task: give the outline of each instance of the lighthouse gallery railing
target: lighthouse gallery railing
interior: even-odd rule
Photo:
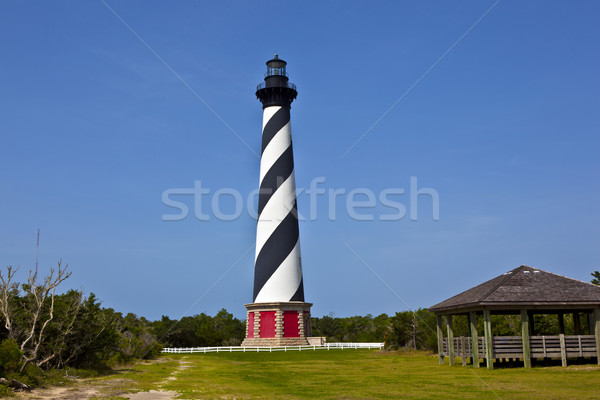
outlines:
[[[263,82],[258,85],[257,86],[257,91],[262,89],[266,88],[266,82]],[[296,85],[292,83],[288,82],[287,83],[287,87],[291,89],[296,90]]]

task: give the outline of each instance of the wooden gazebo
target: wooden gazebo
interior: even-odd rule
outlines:
[[[577,357],[596,357],[600,365],[600,286],[595,285],[523,265],[519,267],[459,294],[429,308],[437,317],[437,327],[439,363],[444,365],[444,355],[448,356],[450,365],[455,364],[455,357],[461,357],[464,366],[470,357],[473,367],[479,367],[480,359],[485,358],[487,367],[492,370],[495,359],[522,359],[525,367],[530,368],[532,359],[541,358],[561,358],[563,367],[567,365],[567,359]],[[492,336],[491,314],[505,314],[521,315],[521,336]],[[533,324],[533,314],[558,314],[559,335],[548,336],[536,334]],[[469,320],[470,337],[454,337],[452,317],[457,315],[466,315]],[[574,335],[565,335],[564,314],[573,314]],[[477,330],[477,320],[478,316],[483,316],[483,338]],[[587,332],[582,331],[582,317],[587,319]],[[446,326],[447,336],[444,338],[442,326],[443,318]]]

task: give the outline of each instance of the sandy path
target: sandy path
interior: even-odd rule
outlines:
[[[152,390],[148,392],[141,392],[133,394],[128,394],[128,398],[132,400],[172,400],[177,393],[172,391],[158,391]]]
[[[177,375],[183,370],[190,367],[191,363],[184,358],[180,360],[178,368],[173,371],[168,377],[157,385],[158,390],[151,390],[147,392],[128,393],[131,381],[123,379],[97,380],[93,378],[89,379],[76,379],[75,385],[66,387],[53,387],[42,389],[36,389],[29,393],[25,392],[16,392],[16,399],[38,399],[61,400],[87,400],[93,397],[99,398],[108,397],[120,397],[135,400],[170,400],[174,399],[177,393],[173,391],[160,390],[160,388],[169,382],[177,379]]]
[[[129,399],[134,400],[170,400],[174,399],[177,393],[173,391],[153,390],[147,392],[140,392],[133,394],[129,394]],[[180,359],[178,368],[171,373],[167,378],[157,385],[159,389],[169,382],[177,379],[177,375],[183,370],[191,367],[191,362],[186,361],[187,357],[182,357],[184,358]]]
[[[16,399],[41,399],[64,400],[78,400],[89,399],[92,397],[128,397],[127,388],[130,381],[120,379],[116,379],[101,381],[94,381],[90,379],[75,379],[75,383],[73,386],[61,387],[54,387],[34,389],[32,392],[16,392]]]

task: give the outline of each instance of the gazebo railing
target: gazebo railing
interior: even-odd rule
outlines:
[[[560,358],[564,356],[568,358],[585,357],[597,357],[595,335],[552,335],[550,336],[530,336],[530,349],[532,358]],[[494,336],[492,339],[492,353],[494,358],[523,358],[523,345],[521,336]],[[472,341],[471,337],[463,337],[454,337],[453,343],[454,353],[456,357],[465,358],[473,357],[472,350]],[[479,358],[485,359],[485,349],[484,338],[479,337],[478,342]],[[443,350],[446,355],[449,355],[447,338],[443,338]]]
[[[567,358],[580,357],[596,357],[596,345],[594,335],[564,335],[564,349]],[[562,349],[560,336],[532,336],[530,339],[530,345],[532,354],[532,358],[557,357],[562,357]]]

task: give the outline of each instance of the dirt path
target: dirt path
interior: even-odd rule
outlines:
[[[16,392],[16,399],[86,400],[93,398],[117,397],[134,400],[173,400],[178,393],[171,391],[161,390],[161,387],[170,382],[177,379],[177,375],[183,370],[190,367],[191,363],[184,358],[180,360],[179,365],[171,374],[155,387],[159,390],[152,390],[145,392],[129,393],[133,381],[124,379],[117,379],[99,380],[94,378],[84,379],[75,378],[73,386],[59,387],[53,387],[42,389],[36,389],[29,393],[25,392]]]
[[[172,391],[158,391],[152,390],[148,392],[141,392],[134,394],[130,394],[128,398],[132,400],[172,400],[177,393]]]
[[[134,394],[130,394],[128,399],[135,400],[170,400],[174,399],[177,393],[173,391],[156,390],[152,390],[148,392],[139,392]],[[166,384],[177,379],[177,375],[183,370],[191,367],[191,362],[187,361],[187,357],[183,357],[179,362],[178,368],[171,373],[167,378],[157,385],[157,388],[162,388]]]
[[[74,379],[74,383],[72,386],[43,388],[35,389],[31,392],[16,392],[16,399],[35,399],[78,400],[89,399],[93,397],[122,397],[127,398],[128,395],[127,390],[128,385],[131,381],[120,379],[115,379],[100,381],[92,379]]]

